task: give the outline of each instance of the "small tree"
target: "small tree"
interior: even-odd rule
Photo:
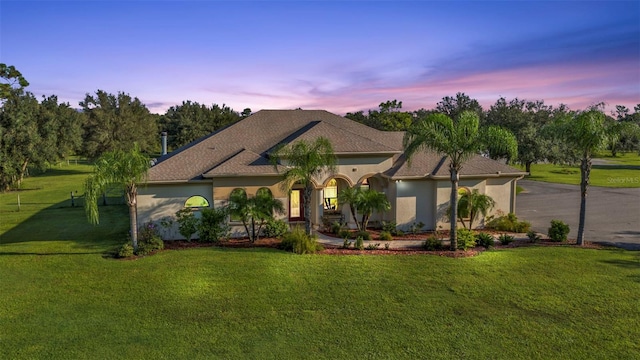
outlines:
[[[286,169],[283,174],[282,189],[288,192],[290,192],[294,184],[301,183],[304,187],[303,195],[305,226],[306,234],[312,235],[311,220],[311,198],[314,186],[313,183],[314,179],[324,172],[327,171],[331,172],[335,170],[335,166],[337,161],[333,151],[333,148],[329,140],[323,137],[319,137],[312,142],[308,142],[304,140],[300,140],[291,144],[278,146],[271,156],[271,161],[276,170],[279,170],[278,165],[285,165]]]
[[[495,201],[489,196],[485,194],[480,194],[476,188],[471,192],[465,192],[458,201],[458,217],[464,228],[473,229],[473,224],[479,214],[483,214],[481,216],[486,217],[488,212],[495,206]],[[469,223],[467,228],[464,219],[469,218]]]
[[[348,204],[351,212],[352,217],[356,225],[358,231],[362,230],[357,218],[357,211],[356,206],[360,200],[362,196],[362,191],[359,186],[355,187],[346,188],[340,191],[338,195],[338,204]]]
[[[361,190],[361,195],[355,204],[362,217],[360,226],[360,230],[366,231],[369,220],[373,212],[380,212],[389,210],[391,206],[385,194],[372,189],[367,189],[362,191]]]
[[[95,162],[94,169],[94,174],[85,181],[85,209],[87,217],[90,223],[99,224],[99,215],[97,202],[100,195],[109,187],[118,187],[123,189],[125,194],[127,206],[129,207],[130,223],[130,229],[133,249],[137,251],[138,246],[137,237],[137,214],[136,210],[137,202],[137,190],[138,184],[145,181],[150,164],[149,158],[142,154],[136,144],[133,149],[127,152],[119,150],[105,153]]]
[[[451,250],[455,251],[457,247],[457,204],[459,175],[464,163],[474,156],[486,150],[490,154],[507,154],[508,158],[514,159],[517,154],[517,142],[515,136],[507,130],[497,127],[479,128],[479,119],[476,113],[468,111],[464,111],[454,120],[443,114],[431,114],[413,125],[406,133],[403,142],[406,156],[409,161],[416,152],[423,150],[431,150],[448,157],[451,185],[450,204],[451,208],[450,225],[450,234]]]
[[[259,235],[263,227],[268,220],[273,219],[274,212],[280,214],[285,212],[283,203],[279,200],[274,198],[271,192],[266,187],[258,190],[254,197],[247,197],[245,192],[232,192],[228,207],[230,214],[240,219],[251,242],[254,242],[259,239]]]
[[[184,208],[176,212],[176,220],[178,223],[179,233],[186,238],[187,241],[191,241],[191,237],[196,233],[199,220],[195,216],[191,208]]]

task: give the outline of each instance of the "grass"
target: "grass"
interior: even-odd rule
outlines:
[[[164,252],[134,261],[111,260],[92,253],[58,254],[44,242],[11,244],[0,247],[0,316],[0,358],[308,358],[523,358],[636,358],[640,355],[637,295],[640,291],[640,265],[637,254],[620,250],[603,251],[567,248],[528,248],[488,252],[474,258],[456,259],[428,256],[299,256],[274,250],[239,250],[208,248]]]
[[[18,213],[11,203],[16,193],[0,194],[1,225],[0,240],[0,358],[14,359],[125,358],[182,359],[213,358],[326,358],[418,358],[567,359],[640,357],[640,308],[636,300],[640,289],[640,260],[637,253],[620,250],[599,250],[562,247],[533,247],[485,252],[474,258],[452,258],[432,256],[354,256],[296,255],[269,249],[237,249],[203,248],[164,252],[135,260],[114,260],[103,255],[120,244],[128,223],[125,206],[101,207],[102,226],[87,226],[82,209],[69,207],[65,195],[81,184],[91,168],[82,165],[54,171],[28,180],[25,186],[39,189],[20,192],[27,201]]]
[[[636,153],[623,153],[614,158],[603,156],[601,158],[614,163],[610,165],[593,165],[590,176],[590,185],[595,186],[618,188],[636,188],[640,187],[640,156]],[[580,171],[579,166],[568,166],[549,164],[533,164],[531,168],[531,175],[526,177],[526,179],[539,181],[579,185],[580,183]]]
[[[101,223],[97,226],[88,224],[82,207],[83,182],[92,172],[92,167],[86,164],[76,164],[56,166],[41,174],[26,178],[20,191],[0,193],[0,244],[30,241],[58,241],[64,248],[66,243],[73,243],[74,247],[86,247],[100,252],[113,247],[117,243],[126,241],[128,227],[128,211],[121,198],[116,197],[118,193],[110,193],[106,203],[114,206],[100,206]],[[71,207],[71,192],[78,196],[75,200],[76,207]],[[20,208],[18,208],[18,196],[20,200]]]

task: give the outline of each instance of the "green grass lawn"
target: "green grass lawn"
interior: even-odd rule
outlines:
[[[622,188],[636,188],[640,187],[640,156],[636,153],[620,153],[616,158],[604,155],[599,158],[612,162],[612,165],[593,165],[590,176],[590,185],[595,186]],[[580,184],[580,171],[579,166],[568,166],[549,164],[533,164],[531,168],[531,175],[524,178],[526,179],[540,181],[578,185]],[[525,167],[519,167],[521,170]]]
[[[21,193],[22,209],[18,212],[14,193],[0,194],[0,359],[138,359],[258,358],[262,359],[317,358],[541,359],[640,358],[640,315],[640,259],[637,252],[556,247],[534,247],[484,252],[477,257],[456,259],[433,256],[357,256],[297,255],[269,249],[232,249],[210,248],[166,251],[138,260],[114,260],[104,254],[123,242],[128,225],[126,206],[101,206],[101,226],[88,226],[82,209],[69,207],[68,192],[79,190],[91,167],[73,164],[27,180]]]
[[[0,358],[147,358],[152,359],[235,358],[421,358],[536,359],[639,358],[640,310],[637,297],[640,292],[640,260],[637,253],[619,250],[597,250],[566,248],[526,248],[488,252],[473,258],[456,259],[433,256],[337,256],[319,255],[299,256],[274,250],[206,248],[163,252],[133,261],[106,259],[92,251],[64,253],[45,242],[0,245]]]

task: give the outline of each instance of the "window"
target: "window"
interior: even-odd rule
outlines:
[[[324,189],[324,210],[336,210],[338,205],[337,201],[338,191],[337,182],[335,179],[331,179],[327,185]]]
[[[292,221],[299,221],[304,220],[303,202],[302,191],[303,190],[295,189],[290,192],[289,207],[289,219]]]
[[[370,188],[369,184],[368,179],[364,179],[360,186],[361,189],[364,190],[368,190]]]
[[[209,203],[207,199],[201,196],[190,196],[186,201],[184,206],[187,208],[192,208],[192,210],[197,210],[204,207],[209,207]]]
[[[246,191],[240,188],[236,188],[230,193],[230,198],[234,198],[235,201],[230,204],[230,222],[242,222],[242,216],[238,213],[233,210],[244,206],[243,203],[246,203],[247,197]]]

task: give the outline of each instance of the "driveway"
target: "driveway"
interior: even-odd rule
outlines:
[[[640,250],[640,188],[607,188],[590,186],[588,190],[586,219],[584,236],[586,241],[607,243],[628,249]],[[526,190],[517,196],[516,213],[519,219],[531,222],[533,230],[546,234],[552,219],[562,220],[570,226],[570,238],[576,239],[579,219],[580,193],[579,186],[522,180],[517,183]]]

